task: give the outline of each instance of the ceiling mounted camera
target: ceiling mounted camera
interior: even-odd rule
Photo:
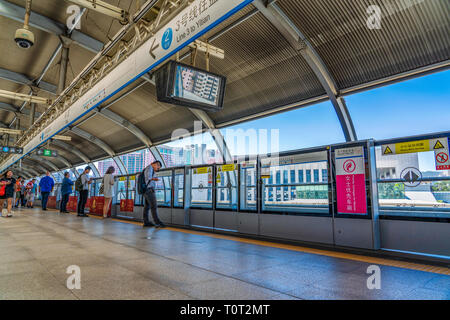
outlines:
[[[16,30],[15,37],[15,41],[19,47],[24,49],[28,49],[34,45],[34,41],[35,41],[34,35],[30,30],[23,28]]]
[[[27,0],[26,5],[26,10],[24,20],[24,26],[16,31],[14,39],[17,44],[20,48],[27,49],[28,49],[33,46],[35,42],[35,38],[33,33],[29,29],[29,22],[31,11],[31,0]]]

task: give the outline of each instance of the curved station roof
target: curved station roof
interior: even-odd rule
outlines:
[[[231,15],[202,35],[199,40],[225,51],[225,59],[210,57],[210,71],[227,77],[226,93],[223,110],[216,112],[202,112],[158,102],[151,72],[135,80],[62,130],[58,134],[72,137],[70,141],[48,140],[48,146],[58,151],[60,157],[43,159],[30,154],[23,157],[22,164],[32,172],[41,174],[46,170],[61,170],[85,163],[168,142],[174,129],[183,128],[193,132],[195,121],[202,120],[205,130],[212,130],[329,100],[335,109],[347,141],[356,141],[358,137],[345,102],[344,96],[449,68],[450,50],[449,2],[445,0],[373,1],[360,0],[338,1],[285,0],[269,1],[256,0],[252,1],[233,1],[244,4]],[[25,13],[25,0],[0,0],[0,89],[28,95],[32,93],[55,101],[60,94],[71,96],[70,85],[77,87],[84,81],[82,73],[98,55],[111,58],[120,50],[120,44],[133,42],[132,25],[126,33],[123,21],[90,9],[81,11],[80,29],[68,30],[68,8],[73,1],[47,0],[32,1],[30,27],[36,38],[34,46],[27,50],[19,48],[14,41],[15,31],[23,26]],[[33,128],[49,114],[48,105],[30,103],[8,98],[0,97],[0,127],[24,130],[24,135],[40,135]],[[137,25],[137,20],[149,24],[159,21],[163,24],[171,21],[171,10],[176,12],[178,6],[194,6],[183,1],[143,1],[121,0],[119,7],[130,14],[129,24]],[[189,64],[193,60],[190,48],[186,47],[170,58]],[[25,147],[25,137],[3,134],[3,143]],[[206,64],[205,54],[198,53],[195,60],[197,66],[203,68]],[[4,170],[13,163],[7,161],[12,156],[3,154],[0,167]],[[380,8],[382,15],[378,22],[376,8]],[[116,6],[118,1],[104,1]],[[165,7],[168,13],[162,16]],[[94,68],[99,68],[99,61]]]

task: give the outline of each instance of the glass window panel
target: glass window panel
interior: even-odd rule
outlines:
[[[174,207],[177,208],[183,208],[184,206],[184,169],[179,169],[175,170],[174,193],[175,196],[174,201]]]
[[[149,149],[144,149],[137,151],[133,152],[120,156],[126,168],[128,173],[131,174],[142,172],[144,168],[145,168],[155,161],[153,154],[151,153]]]
[[[192,165],[212,164],[217,163],[222,163],[223,159],[219,150],[210,133],[200,134],[171,142],[157,147],[167,167],[176,167]]]
[[[450,110],[449,106],[450,96],[450,71],[445,71],[426,76],[347,96],[346,101],[351,116],[359,139],[387,139],[445,131],[449,129]]]
[[[376,152],[378,191],[380,209],[380,214],[385,215],[395,215],[417,217],[450,217],[450,170],[436,170],[435,152],[424,152],[407,154],[389,155],[383,156],[381,147],[377,147]]]
[[[298,173],[298,180],[287,181],[287,179],[282,179],[288,183],[279,183],[277,178],[275,185],[268,184],[269,179],[263,179],[263,211],[270,211],[316,213],[329,214],[328,183],[321,182],[318,175],[323,170],[327,170],[327,152],[317,152],[315,153],[280,157],[280,164],[271,166],[271,171],[286,178],[290,172]],[[310,179],[313,171],[316,178],[314,182]],[[303,172],[306,172],[306,184],[303,180]]]
[[[200,168],[193,168],[189,170],[192,175],[191,202],[191,206],[194,208],[212,208],[212,192],[213,176],[213,172],[212,167],[204,167]]]
[[[99,173],[102,178],[110,166],[114,167],[115,168],[115,172],[116,174],[120,173],[120,171],[117,165],[114,160],[110,158],[105,160],[94,162],[95,167],[96,167],[99,172]],[[89,173],[93,176],[94,175],[92,171]]]
[[[156,189],[155,187],[156,197],[158,202],[158,206],[171,207],[172,185],[172,171],[170,170],[168,171],[161,171],[157,173],[156,172],[156,177],[160,178],[158,179],[160,180],[156,182]]]
[[[345,141],[341,127],[335,111],[331,103],[328,101],[311,106],[285,112],[232,126],[220,130],[230,151],[233,156],[240,156],[272,153],[331,144]]]
[[[237,165],[235,165],[235,170],[228,171],[229,169],[228,165],[223,166],[217,166],[216,189],[216,208],[221,209],[226,209],[237,210],[237,180],[238,174]]]
[[[117,186],[116,190],[117,192],[116,201],[117,205],[121,200],[125,200],[127,196],[127,177],[120,176],[122,177],[118,177],[117,180],[116,184]]]
[[[247,162],[242,162],[240,166],[241,187],[240,194],[240,210],[251,211],[257,211],[257,205],[256,201],[257,195],[256,183],[257,179],[256,174],[256,161],[251,161]]]

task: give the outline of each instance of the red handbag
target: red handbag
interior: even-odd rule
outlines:
[[[5,195],[6,185],[1,185],[0,188],[0,196],[4,196]]]

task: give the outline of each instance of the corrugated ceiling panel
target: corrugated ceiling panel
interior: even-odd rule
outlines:
[[[83,130],[95,136],[107,144],[115,151],[122,150],[137,145],[143,145],[132,133],[121,126],[110,120],[100,115],[96,115],[88,120],[78,127],[78,128]]]
[[[91,159],[94,159],[104,157],[108,155],[102,149],[91,142],[84,139],[70,132],[67,132],[63,134],[66,135],[71,136],[72,140],[67,143],[74,146],[80,151]]]
[[[311,42],[328,67],[338,83],[339,88],[343,89],[443,61],[450,59],[450,21],[448,13],[450,8],[450,2],[446,0],[432,0],[422,1],[366,0],[341,1],[329,0],[318,1],[308,0],[280,0],[276,1],[282,9]],[[381,29],[370,29],[367,25],[369,15],[366,11],[370,5],[378,5],[382,11]]]
[[[190,111],[186,108],[157,102],[155,88],[152,84],[148,84],[136,91],[132,94],[124,98],[109,108],[135,125],[140,128],[154,143],[164,137],[170,136],[173,131],[179,128],[193,127],[193,123],[196,119]]]
[[[212,59],[211,71],[227,75],[228,81],[224,109],[218,113],[209,113],[217,124],[264,111],[275,107],[289,104],[324,94],[322,86],[304,60],[287,42],[281,35],[259,12],[216,40],[212,44],[225,50],[225,60]],[[200,61],[200,67],[204,62]]]

